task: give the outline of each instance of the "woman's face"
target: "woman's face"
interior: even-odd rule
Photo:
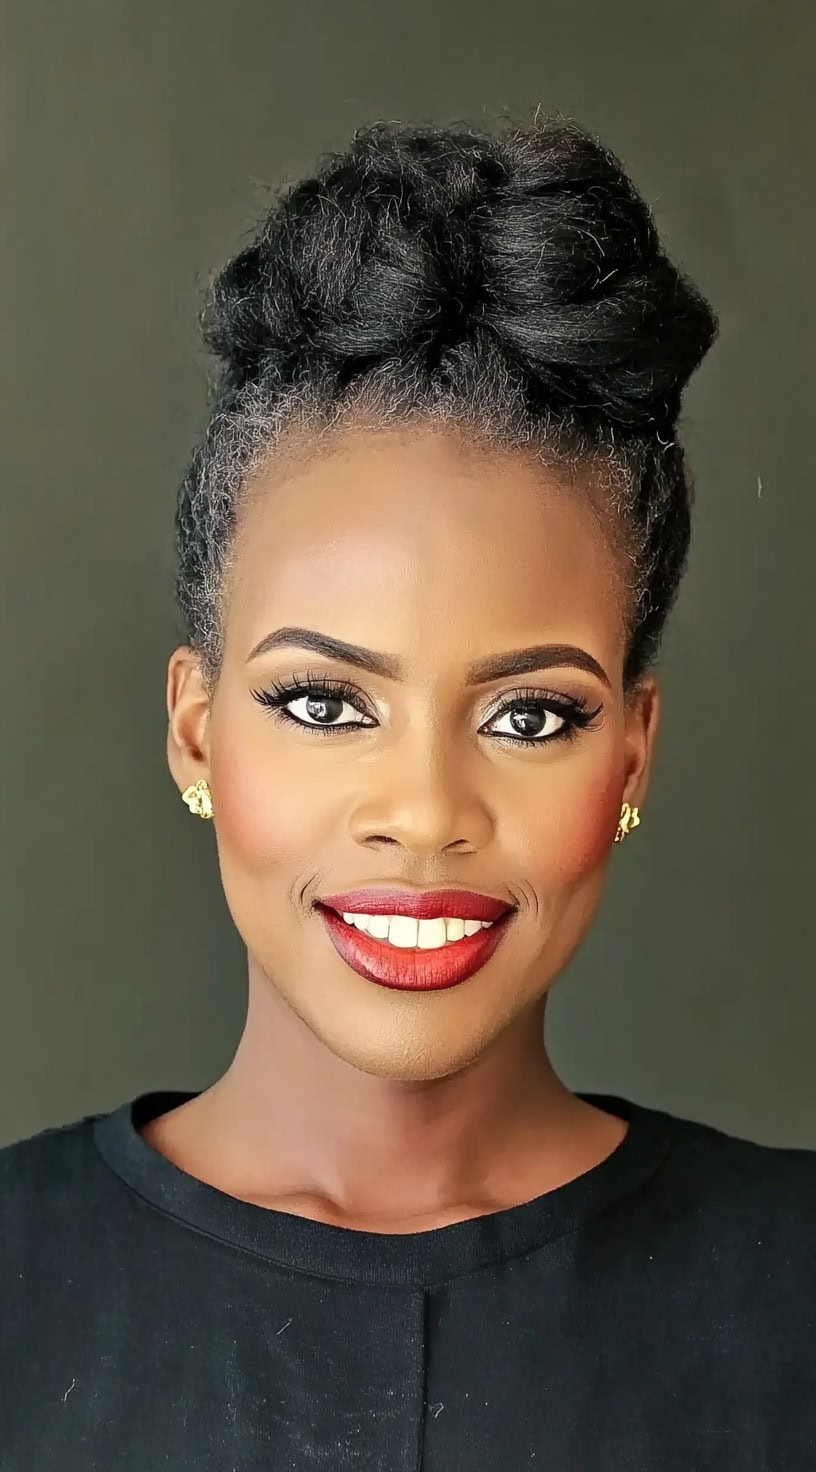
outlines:
[[[227,904],[249,952],[252,984],[275,987],[326,1048],[365,1072],[416,1081],[447,1075],[476,1058],[516,1020],[542,1008],[546,992],[584,937],[598,903],[623,801],[642,803],[659,715],[654,681],[625,709],[621,684],[624,650],[618,566],[584,492],[566,487],[533,461],[486,451],[440,430],[351,434],[332,453],[258,474],[240,524],[226,628],[223,672],[210,708],[190,649],[176,650],[168,671],[169,758],[180,788],[206,775],[212,789],[218,854]],[[335,950],[314,900],[332,892],[382,883],[417,889],[447,887],[477,890],[518,906],[503,940],[488,963],[461,984],[435,991],[395,990],[359,975]],[[291,644],[252,655],[260,640],[282,628],[307,629],[386,656],[395,666],[387,676]],[[543,645],[571,646],[580,653],[478,684],[468,683],[468,668],[491,656]],[[335,704],[294,694],[285,709],[305,723],[302,727],[257,697],[309,675],[350,687]],[[591,718],[567,740],[556,736],[573,701]]]

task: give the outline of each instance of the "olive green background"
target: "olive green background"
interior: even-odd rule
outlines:
[[[768,1142],[816,1146],[814,963],[814,482],[813,102],[816,10],[795,0],[689,0],[681,5],[649,0],[512,0],[493,6],[470,0],[285,0],[18,0],[3,9],[2,443],[2,789],[0,1138],[10,1140],[158,1087],[203,1088],[229,1063],[244,1017],[246,964],[221,894],[212,829],[188,815],[165,766],[165,669],[177,636],[172,596],[172,522],[176,485],[205,414],[205,365],[195,323],[208,273],[235,249],[274,188],[374,118],[488,125],[557,108],[599,133],[621,156],[654,209],[667,245],[720,311],[721,336],[685,398],[684,433],[699,491],[691,564],[662,658],[665,716],[653,785],[638,833],[615,851],[603,910],[550,1002],[547,1033],[554,1061],[572,1088],[610,1090]]]

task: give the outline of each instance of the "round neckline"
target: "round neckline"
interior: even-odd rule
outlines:
[[[671,1146],[670,1116],[616,1095],[577,1092],[580,1098],[628,1122],[627,1133],[609,1155],[578,1177],[526,1202],[458,1222],[410,1233],[381,1233],[330,1224],[241,1200],[189,1175],[154,1149],[138,1131],[150,1120],[198,1096],[199,1091],[161,1090],[142,1094],[93,1119],[94,1144],[110,1168],[145,1201],[194,1230],[298,1272],[360,1284],[422,1287],[454,1278],[539,1248],[557,1237],[580,1228],[619,1199],[628,1195],[659,1167]]]

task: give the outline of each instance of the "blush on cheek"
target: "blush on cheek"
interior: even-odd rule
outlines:
[[[553,869],[557,879],[567,885],[572,884],[589,874],[605,860],[614,841],[621,812],[621,777],[616,773],[602,784],[596,784],[583,788],[560,823],[558,850],[553,856]]]
[[[265,867],[295,856],[302,846],[304,830],[302,798],[298,798],[293,784],[270,780],[268,770],[256,775],[246,761],[223,761],[212,765],[212,783],[219,841],[235,860],[247,869]]]

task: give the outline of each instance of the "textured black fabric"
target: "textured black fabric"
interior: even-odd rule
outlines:
[[[3,1472],[312,1472],[536,1472],[813,1472],[816,1459],[816,1151],[766,1147],[613,1095],[581,1096],[630,1122],[625,1139],[605,1161],[569,1184],[513,1208],[415,1234],[381,1234],[336,1227],[238,1201],[185,1174],[146,1144],[136,1126],[194,1096],[181,1090],[152,1093],[0,1149],[0,1467]]]

